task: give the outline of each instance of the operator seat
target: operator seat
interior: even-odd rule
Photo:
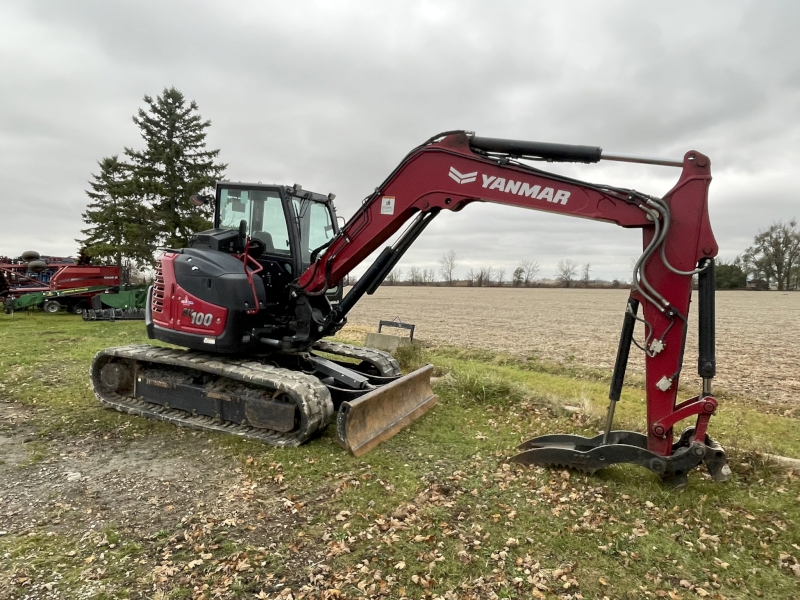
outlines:
[[[254,232],[251,236],[261,241],[265,246],[265,252],[274,254],[275,250],[271,234],[267,232],[261,231]]]

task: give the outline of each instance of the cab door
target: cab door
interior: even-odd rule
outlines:
[[[288,286],[300,273],[300,259],[296,250],[298,246],[296,231],[292,227],[293,219],[290,201],[281,186],[266,186],[255,184],[238,184],[223,182],[218,184],[217,195],[217,213],[216,218],[219,228],[237,228],[242,220],[246,220],[248,235],[253,239],[259,240],[266,248],[258,260],[263,269],[260,275],[264,282],[267,304],[286,304],[289,298]]]
[[[324,252],[324,248],[339,231],[338,224],[331,201],[327,197],[316,194],[309,194],[305,197],[292,197],[292,203],[298,226],[301,267],[303,271],[310,267],[313,253],[317,252],[317,256]],[[329,289],[326,295],[331,302],[338,302],[342,296],[342,287],[338,285]]]

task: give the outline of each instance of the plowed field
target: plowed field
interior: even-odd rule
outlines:
[[[479,348],[527,356],[534,355],[543,360],[575,364],[612,371],[628,290],[404,287],[382,287],[372,296],[365,296],[348,319],[351,325],[376,330],[379,319],[395,319],[416,324],[419,340],[471,348]],[[717,377],[714,385],[731,393],[756,400],[776,403],[797,402],[800,398],[800,292],[717,292]],[[697,313],[691,313],[682,388],[688,392],[700,386],[696,375]],[[643,374],[643,354],[632,349],[630,372]],[[637,340],[642,338],[641,331],[637,331]]]

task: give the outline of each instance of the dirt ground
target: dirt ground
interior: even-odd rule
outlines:
[[[41,433],[28,424],[36,417],[37,408],[0,401],[0,536],[42,536],[54,540],[67,540],[71,546],[53,548],[61,554],[58,565],[45,577],[37,566],[17,569],[13,581],[0,580],[0,598],[65,598],[64,587],[75,590],[77,586],[61,581],[80,570],[80,597],[117,597],[124,588],[126,598],[166,598],[160,588],[184,584],[190,587],[197,582],[183,573],[203,564],[203,556],[226,568],[230,563],[239,580],[253,571],[244,554],[225,552],[232,544],[240,548],[274,548],[293,534],[301,518],[284,510],[286,488],[270,482],[256,484],[231,463],[207,435],[172,427],[168,436],[125,436],[115,432],[102,435],[94,432],[76,438],[56,439],[39,451]],[[308,551],[282,560],[286,569],[302,569],[309,561]],[[31,549],[31,561],[42,561],[48,550]]]
[[[349,316],[349,324],[376,330],[379,319],[395,319],[416,324],[416,335],[422,341],[498,351],[526,356],[534,355],[541,360],[570,363],[612,371],[628,290],[405,287],[381,287],[373,296],[365,296]],[[717,375],[715,385],[731,393],[755,400],[775,403],[796,402],[800,396],[800,345],[796,336],[800,329],[800,292],[717,292]],[[690,317],[682,390],[700,385],[696,375],[697,313],[694,309]],[[634,349],[631,354],[631,372],[643,374],[644,356]]]

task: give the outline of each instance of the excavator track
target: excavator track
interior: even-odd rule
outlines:
[[[319,351],[348,358],[360,360],[369,364],[377,370],[379,375],[383,377],[397,377],[401,375],[401,370],[398,361],[390,354],[380,350],[324,340],[320,340],[315,343],[314,348]]]
[[[145,345],[132,345],[102,350],[94,357],[91,369],[92,385],[98,400],[106,406],[123,412],[202,430],[222,432],[260,441],[275,446],[295,447],[305,442],[326,428],[334,411],[329,391],[318,379],[304,373],[276,367],[252,360],[244,362],[209,354]],[[150,390],[188,388],[210,401],[217,401],[223,408],[214,416],[176,408],[164,403],[149,402],[136,395],[138,385],[151,385]],[[283,409],[284,423],[288,418],[294,424],[276,429],[253,425],[247,419],[259,421],[259,407],[274,405],[277,397],[289,408]],[[232,412],[245,416],[238,422],[219,418],[225,407],[239,409]],[[190,379],[204,379],[202,384],[189,384]]]

